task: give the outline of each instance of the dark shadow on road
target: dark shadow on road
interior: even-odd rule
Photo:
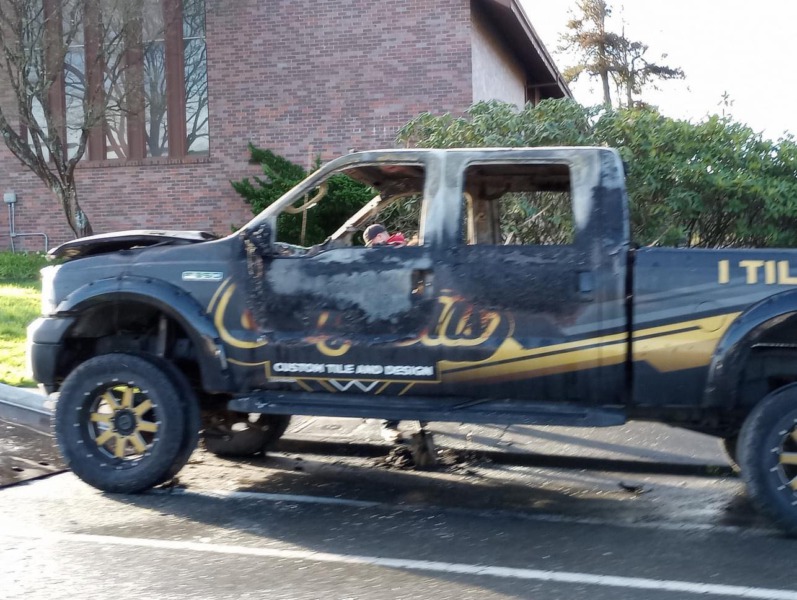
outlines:
[[[601,471],[713,477],[732,477],[737,475],[729,465],[709,464],[690,464],[674,462],[653,462],[637,460],[625,460],[540,454],[528,452],[496,451],[464,451],[445,449],[449,453],[460,454],[478,462],[489,461],[498,464],[521,466],[572,469],[583,469]],[[390,451],[390,447],[377,444],[359,443],[351,444],[291,439],[283,439],[278,443],[276,450],[290,453],[335,456],[369,457],[374,458],[387,455]]]
[[[582,430],[581,435],[574,435],[537,427],[509,425],[511,426],[491,426],[494,431],[492,435],[466,434],[458,434],[447,431],[446,436],[488,446],[503,446],[511,453],[516,454],[528,452],[538,443],[551,442],[571,448],[582,448],[581,454],[590,454],[592,450],[628,457],[628,460],[645,460],[658,463],[682,463],[690,460],[680,454],[655,449],[650,446],[650,442],[637,439],[635,443],[625,444],[591,438],[588,430]],[[503,439],[504,437],[524,440],[521,444]],[[682,453],[687,449],[677,448]],[[722,461],[721,466],[727,466]]]

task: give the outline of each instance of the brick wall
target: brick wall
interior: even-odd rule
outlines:
[[[97,233],[130,228],[202,229],[224,234],[252,217],[251,212],[229,185],[229,181],[259,171],[248,163],[247,142],[273,149],[305,165],[310,156],[320,155],[325,160],[349,151],[392,146],[396,129],[420,111],[463,111],[472,101],[470,0],[395,0],[389,4],[365,0],[294,0],[287,2],[272,0],[206,0],[211,152],[207,161],[178,164],[80,164],[78,178],[80,201]],[[0,143],[0,194],[9,188],[18,192],[17,232],[47,232],[53,245],[73,237],[53,196]],[[9,246],[7,212],[0,210],[0,248]],[[31,238],[24,242],[31,249],[41,248],[41,241]],[[8,93],[0,88],[0,101]]]
[[[209,51],[215,67],[210,84],[221,83],[225,89],[214,96],[213,111],[225,116],[222,133],[224,137],[252,136],[257,143],[285,148],[293,158],[306,162],[308,150],[328,158],[354,147],[358,149],[392,145],[396,128],[422,110],[464,110],[471,101],[470,64],[470,16],[468,0],[446,0],[432,3],[427,0],[400,0],[386,4],[367,0],[320,0],[285,2],[244,1],[235,3],[217,2],[210,35],[226,41],[222,49],[218,43]]]

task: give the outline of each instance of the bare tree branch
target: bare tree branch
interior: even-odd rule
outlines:
[[[166,64],[163,57],[165,5],[161,0],[0,0],[0,80],[11,92],[5,105],[0,104],[0,135],[10,150],[24,166],[36,174],[58,198],[70,226],[77,236],[92,234],[91,224],[79,204],[74,171],[88,151],[104,157],[107,148],[119,158],[128,158],[131,144],[128,132],[145,131],[146,150],[137,146],[139,154],[160,155],[167,150],[167,118],[187,118],[192,125],[190,142],[207,134],[207,84],[204,42],[204,0],[184,0],[191,10],[174,12],[178,16],[184,14],[187,30],[200,41],[192,46],[187,61],[184,85],[190,114],[168,115]],[[93,150],[95,142],[102,145],[100,152]]]

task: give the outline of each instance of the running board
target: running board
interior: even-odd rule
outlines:
[[[410,396],[392,397],[345,394],[264,391],[233,398],[227,405],[228,409],[236,412],[339,417],[372,418],[395,420],[441,421],[492,424],[515,424],[602,427],[621,425],[626,422],[626,414],[622,408],[591,408],[566,403],[497,399],[485,399],[479,400],[451,397],[414,397]]]

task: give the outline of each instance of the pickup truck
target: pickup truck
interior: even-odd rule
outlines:
[[[282,436],[291,414],[508,424],[611,426],[635,419],[657,421],[720,437],[739,466],[752,501],[786,531],[797,535],[797,251],[769,249],[636,248],[630,239],[623,163],[615,149],[567,148],[384,150],[348,154],[325,165],[235,233],[221,239],[202,232],[134,231],[76,239],[50,252],[59,263],[43,269],[43,316],[29,326],[29,357],[35,379],[57,397],[54,422],[57,439],[65,460],[77,476],[101,490],[133,493],[164,483],[180,471],[203,434],[207,450],[224,456],[260,452]],[[282,241],[279,214],[323,202],[325,180],[343,174],[372,187],[377,195],[321,245],[304,247]],[[417,207],[417,240],[403,247],[364,247],[358,244],[361,229],[400,203]],[[544,221],[554,214],[559,223],[553,230]],[[516,235],[539,228],[545,235]]]

